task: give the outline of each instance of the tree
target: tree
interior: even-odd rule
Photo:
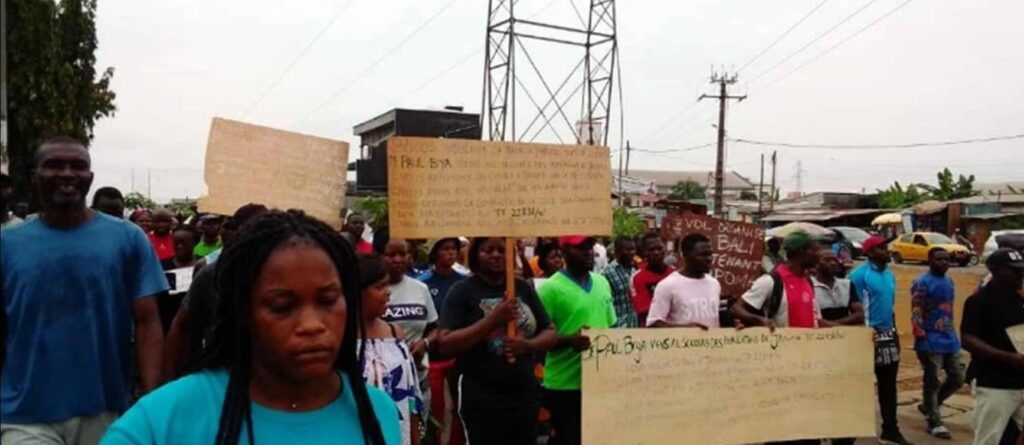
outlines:
[[[975,175],[967,177],[960,175],[954,180],[953,174],[947,167],[937,174],[938,181],[937,186],[923,184],[919,186],[927,191],[933,199],[940,201],[949,201],[973,196],[977,194],[974,190]]]
[[[633,238],[643,233],[647,228],[643,219],[639,216],[625,209],[620,208],[616,208],[613,213],[613,236],[616,240],[621,237],[628,237]]]
[[[879,195],[878,201],[879,207],[886,209],[899,209],[909,207],[920,203],[930,198],[927,193],[922,193],[918,185],[913,184],[909,185],[905,188],[897,181],[887,189],[878,191]]]
[[[745,201],[757,201],[758,197],[756,193],[752,191],[746,190],[742,190],[739,199]]]
[[[680,181],[672,187],[672,189],[668,197],[675,200],[697,200],[706,198],[706,189],[697,182],[690,180],[686,180],[684,181]]]
[[[97,0],[15,0],[7,2],[8,47],[9,145],[10,171],[18,199],[29,198],[29,174],[35,150],[45,138],[64,134],[85,141],[91,140],[95,123],[99,118],[113,116],[115,95],[109,88],[114,68],[107,68],[98,76],[94,67],[97,44],[95,28]]]
[[[132,211],[140,209],[155,210],[157,207],[156,203],[149,198],[137,192],[132,192],[124,196],[125,207],[127,210]]]
[[[357,200],[353,206],[355,210],[363,214],[367,220],[366,222],[370,224],[376,230],[387,227],[388,223],[388,199],[385,197],[375,197],[371,196]]]

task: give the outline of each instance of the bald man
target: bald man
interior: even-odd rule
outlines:
[[[161,267],[143,231],[132,224],[88,209],[85,198],[93,181],[90,155],[82,142],[62,136],[47,140],[36,150],[31,182],[42,207],[38,218],[4,231],[0,241],[0,274],[3,278],[4,314],[10,332],[4,332],[7,355],[2,365],[0,416],[0,444],[96,444],[115,417],[129,406],[130,387],[128,382],[131,340],[134,333],[143,393],[159,385],[163,338],[154,295],[169,289]]]

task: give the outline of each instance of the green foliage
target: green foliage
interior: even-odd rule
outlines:
[[[668,197],[669,199],[678,200],[698,200],[706,198],[706,188],[694,181],[690,180],[681,181],[674,185]]]
[[[1024,216],[1018,215],[1014,216],[1000,219],[993,224],[992,229],[993,231],[1004,230],[1019,230],[1024,229]]]
[[[125,210],[132,211],[142,209],[154,210],[158,207],[154,201],[138,192],[132,192],[124,196],[125,206]]]
[[[172,202],[165,207],[170,210],[175,215],[187,219],[196,215],[195,207],[196,203],[193,201],[184,201],[180,202]]]
[[[889,209],[899,209],[909,207],[920,203],[930,198],[928,194],[922,192],[918,185],[913,184],[909,185],[905,188],[897,181],[887,189],[878,191],[879,195],[878,202],[880,208]]]
[[[952,172],[946,168],[937,174],[937,186],[933,186],[924,184],[920,185],[934,199],[940,201],[947,201],[970,197],[978,194],[974,190],[975,175],[967,177],[960,175],[955,179]]]
[[[625,209],[618,208],[613,211],[613,238],[617,239],[621,237],[628,237],[632,238],[643,234],[647,228],[645,221],[639,216]]]
[[[385,197],[375,197],[371,196],[357,200],[353,206],[355,210],[363,214],[366,218],[368,223],[377,230],[388,225],[388,199]]]
[[[758,197],[756,193],[752,191],[747,190],[743,190],[740,195],[739,199],[745,201],[757,201]]]
[[[87,142],[92,138],[94,125],[98,119],[114,115],[115,109],[115,95],[109,88],[114,69],[108,68],[99,74],[94,67],[97,44],[95,28],[96,0],[15,0],[7,2],[6,19],[8,35],[9,148],[10,172],[14,182],[16,196],[25,200],[29,194],[29,174],[35,149],[46,138],[64,134]]]

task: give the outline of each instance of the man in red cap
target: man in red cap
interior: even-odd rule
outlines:
[[[545,390],[545,404],[551,415],[551,424],[556,433],[550,445],[579,445],[581,440],[581,352],[590,348],[590,339],[582,331],[586,329],[603,329],[612,327],[616,320],[610,286],[606,278],[592,272],[595,258],[593,254],[594,238],[585,236],[565,236],[558,239],[565,256],[566,268],[556,273],[542,284],[538,290],[538,294],[552,322],[556,327],[558,338],[557,346],[547,354],[543,386]]]

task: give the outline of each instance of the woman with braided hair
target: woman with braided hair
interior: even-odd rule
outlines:
[[[239,232],[218,260],[216,283],[219,295],[214,326],[207,345],[192,372],[146,396],[113,425],[101,443],[142,445],[339,444],[393,445],[400,444],[399,423],[394,402],[382,392],[363,383],[357,340],[363,330],[358,265],[353,251],[329,226],[295,211],[274,211],[255,218]]]

